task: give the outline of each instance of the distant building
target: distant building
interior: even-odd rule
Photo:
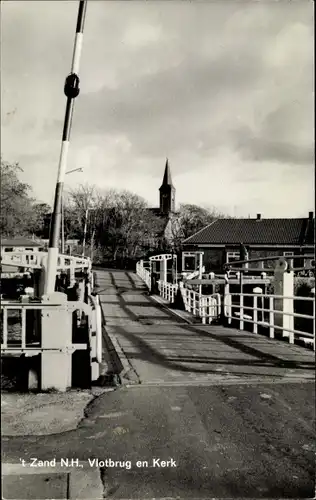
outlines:
[[[242,260],[240,254],[241,243],[247,251],[248,259],[283,255],[289,257],[295,255],[302,255],[302,259],[295,259],[295,267],[302,267],[311,259],[303,258],[307,254],[314,254],[315,250],[314,235],[315,222],[313,212],[310,212],[308,218],[282,219],[263,219],[259,213],[256,218],[248,219],[218,219],[182,242],[184,251],[204,251],[203,263],[207,272],[212,271],[216,272],[223,271],[223,264],[238,260]],[[263,262],[251,264],[251,268],[263,267]]]
[[[36,241],[30,239],[19,237],[21,238],[3,239],[0,240],[1,254],[1,261],[6,252],[14,252],[18,253],[31,252],[35,252],[43,250],[43,245]],[[19,271],[19,266],[7,265],[1,265],[1,273],[13,273]],[[31,254],[30,261],[34,258]]]
[[[164,241],[167,245],[171,243],[175,232],[177,223],[175,205],[175,196],[176,190],[172,182],[171,171],[168,159],[166,161],[162,184],[159,189],[159,207],[149,208],[149,212],[160,219],[161,223],[161,229],[160,234],[157,235],[157,240],[160,244],[161,247]]]
[[[37,241],[25,238],[14,238],[10,239],[1,239],[0,242],[1,252],[14,252],[33,251],[37,251],[42,248],[43,248],[43,244]]]

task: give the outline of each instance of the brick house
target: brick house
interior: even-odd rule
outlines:
[[[190,237],[183,241],[183,250],[188,251],[204,251],[203,263],[207,272],[223,272],[223,265],[240,259],[240,245],[242,244],[246,247],[249,259],[281,255],[285,256],[311,254],[315,252],[314,235],[314,227],[315,221],[312,211],[307,218],[283,219],[263,219],[259,213],[255,219],[217,219],[207,226]],[[303,266],[308,259],[295,259],[295,267]],[[252,263],[250,268],[258,268],[258,272],[263,266],[263,262]],[[272,262],[267,261],[264,266],[272,267]]]

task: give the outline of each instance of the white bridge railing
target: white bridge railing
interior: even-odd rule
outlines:
[[[274,272],[274,289],[283,291],[284,295],[278,294],[272,295],[264,294],[260,287],[254,288],[252,293],[230,293],[230,285],[239,284],[241,290],[247,284],[251,284],[256,280],[241,276],[237,279],[230,279],[226,275],[219,281],[226,286],[223,296],[219,294],[203,295],[191,289],[191,285],[201,285],[201,280],[195,280],[181,282],[177,285],[158,280],[158,287],[160,295],[169,302],[174,302],[177,291],[180,290],[186,311],[193,315],[201,318],[203,323],[210,323],[221,316],[221,304],[223,298],[224,308],[224,315],[228,320],[229,325],[234,321],[234,325],[243,331],[246,323],[252,324],[253,333],[263,332],[261,328],[266,328],[271,339],[277,336],[282,332],[282,336],[288,338],[292,345],[297,339],[307,344],[312,345],[315,351],[315,289],[310,290],[314,296],[306,297],[294,296],[294,274],[283,257],[277,257],[277,263]],[[144,269],[142,260],[137,265],[137,273],[146,283],[149,289],[151,288],[149,271]],[[213,276],[209,281],[213,284],[217,281]],[[270,282],[262,278],[260,284]]]
[[[184,302],[185,310],[196,316],[201,318],[203,324],[210,323],[215,319],[219,318],[221,314],[221,298],[220,294],[215,294],[207,296],[206,295],[202,295],[192,290],[185,287],[182,283],[179,285],[159,280],[157,283],[160,296],[164,299],[171,303],[174,302],[176,294],[179,288]],[[150,271],[143,266],[143,261],[141,261],[136,264],[136,273],[146,284],[149,289],[151,289],[151,278]]]
[[[311,343],[315,351],[315,298],[311,297],[285,296],[263,294],[229,293],[224,296],[224,315],[228,320],[228,324],[232,324],[232,320],[237,320],[239,324],[239,329],[244,330],[245,323],[253,324],[252,329],[253,333],[258,333],[258,327],[265,327],[269,332],[269,337],[274,339],[276,330],[282,331],[282,336],[289,338],[289,343],[293,344],[297,338],[302,340],[306,343]],[[304,302],[310,305],[311,314],[302,314],[295,312],[287,312],[286,308],[280,307],[280,302],[283,303],[292,302],[300,303]],[[309,324],[308,332],[300,330],[295,328],[294,323],[298,319],[306,320]],[[250,305],[244,304],[245,299],[252,304]],[[235,297],[238,303],[233,303]]]
[[[46,266],[47,263],[48,253],[41,251],[26,251],[21,252],[15,251],[9,251],[1,250],[1,265],[27,268],[28,269],[39,269]],[[91,259],[87,257],[82,257],[59,254],[57,264],[57,270],[86,270],[91,271],[92,265]]]
[[[161,297],[166,300],[172,303],[175,299],[175,295],[176,295],[178,289],[178,285],[167,282],[164,282],[160,280],[158,282],[158,289]]]
[[[54,303],[1,301],[1,357],[10,356],[19,356],[23,355],[30,357],[40,354],[47,356],[62,353],[68,356],[68,372],[71,371],[71,356],[74,351],[90,349],[91,381],[99,379],[99,368],[102,361],[102,323],[101,308],[98,296],[88,296],[89,304],[81,301],[65,301],[64,294],[56,293],[57,299]],[[87,342],[77,343],[72,341],[72,330],[78,317],[87,321]],[[52,370],[53,356],[51,363],[47,357],[42,363],[41,378],[45,378],[45,370]],[[56,332],[44,320],[50,317],[56,318]],[[70,387],[71,379],[68,375],[66,384]],[[51,378],[51,372],[47,376]],[[57,323],[60,318],[59,326]],[[77,315],[73,316],[76,311]],[[48,387],[40,387],[45,389]]]
[[[218,293],[210,295],[202,295],[197,292],[182,285],[180,289],[186,311],[190,312],[193,316],[197,316],[201,318],[203,324],[210,323],[215,320],[219,318],[221,314],[221,297]]]
[[[139,261],[141,262],[137,262],[136,267],[136,272],[139,277],[145,282],[146,285],[150,290],[151,286],[151,278],[150,271],[143,266],[143,261]]]
[[[39,354],[44,351],[51,351],[63,349],[72,352],[78,349],[80,350],[88,348],[85,344],[77,344],[69,343],[63,346],[49,347],[42,346],[42,336],[33,332],[33,324],[34,326],[36,312],[40,312],[41,315],[50,314],[60,308],[60,304],[25,303],[6,301],[1,301],[1,356],[8,354],[12,355],[25,353],[29,356],[33,356]],[[77,310],[85,310],[88,306],[79,302],[67,302],[67,311],[71,314]],[[16,319],[15,324],[18,328],[10,328],[9,316]],[[32,328],[27,328],[30,319]],[[15,312],[15,315],[10,315],[9,311]]]

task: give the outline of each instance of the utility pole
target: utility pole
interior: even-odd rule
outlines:
[[[69,148],[70,136],[74,105],[74,99],[78,96],[80,91],[79,84],[80,82],[78,74],[82,47],[84,26],[87,4],[87,0],[79,0],[79,6],[77,20],[71,72],[67,77],[65,82],[64,91],[67,98],[61,148],[55,194],[54,207],[52,216],[49,242],[47,266],[47,272],[45,281],[44,294],[48,294],[55,291],[55,286],[57,267],[59,244],[61,220],[62,202],[62,196],[67,163],[68,152]]]
[[[64,203],[63,194],[61,197],[61,226],[62,224],[61,231],[61,254],[64,254],[65,250],[65,236],[64,225],[65,227],[64,220]]]
[[[61,239],[61,253],[64,254],[65,250],[65,232],[64,227],[65,229],[64,210],[64,197],[62,193],[61,200],[61,234],[62,232]],[[80,172],[84,171],[82,167],[79,167],[66,172],[65,171],[65,175],[67,175],[76,172]]]
[[[82,257],[86,256],[85,255],[85,251],[86,237],[87,230],[88,218],[89,209],[88,206],[85,212],[85,218],[84,231],[83,242]]]

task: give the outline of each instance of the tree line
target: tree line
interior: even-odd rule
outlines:
[[[126,190],[101,190],[93,185],[84,184],[63,194],[63,204],[64,236],[65,240],[78,240],[79,247],[77,251],[81,252],[84,244],[86,255],[93,255],[94,262],[135,260],[160,251],[180,252],[182,248],[182,241],[223,215],[214,208],[208,209],[192,204],[181,204],[175,216],[167,238],[165,231],[166,220],[150,210],[145,200],[136,194]],[[23,171],[18,163],[9,163],[1,159],[1,191],[0,230],[3,237],[31,236],[41,239],[48,239],[50,226],[51,208],[48,204],[40,202],[34,198],[31,187],[20,179],[20,175]]]

